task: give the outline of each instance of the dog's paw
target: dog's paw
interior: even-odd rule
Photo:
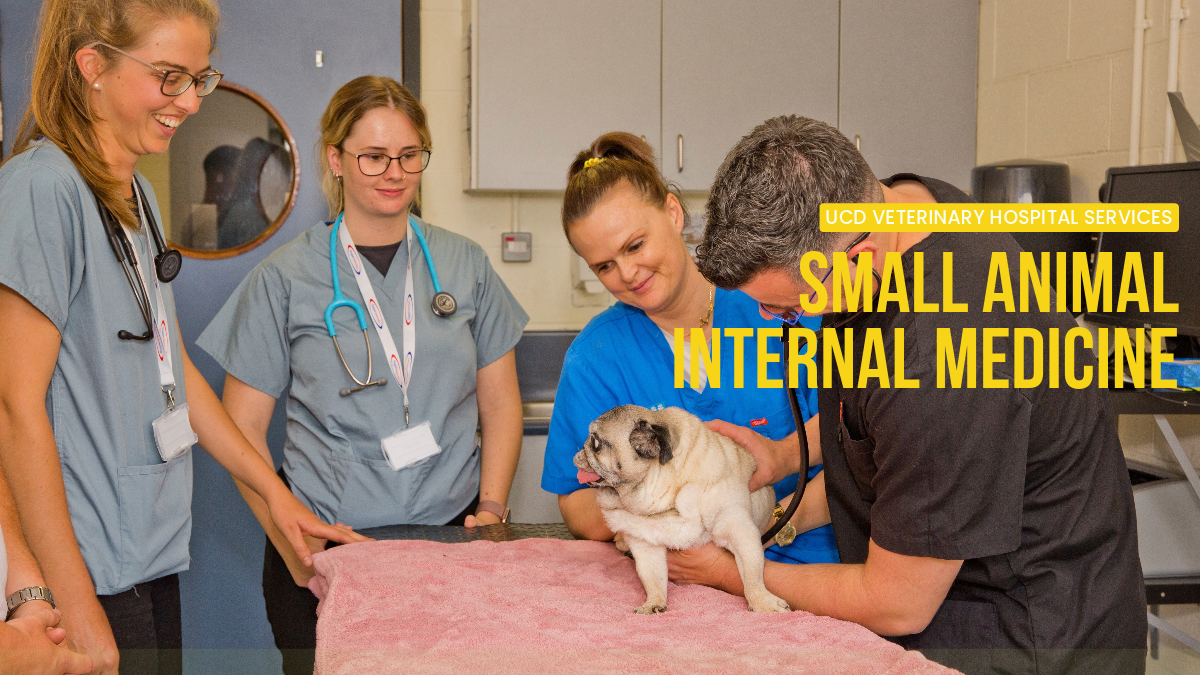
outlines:
[[[791,611],[787,602],[768,592],[765,592],[752,598],[748,598],[749,609],[755,612],[778,613],[787,612]]]
[[[626,555],[630,555],[630,548],[621,533],[617,532],[614,538],[613,542],[618,551]]]
[[[647,601],[647,602],[635,609],[634,612],[638,614],[648,615],[661,613],[666,611],[667,608],[665,604],[662,604],[651,601]]]

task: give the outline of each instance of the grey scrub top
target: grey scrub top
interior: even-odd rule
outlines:
[[[454,294],[459,308],[448,319],[432,314],[433,289],[430,272],[417,241],[412,242],[416,346],[409,391],[411,424],[428,421],[443,452],[408,468],[393,472],[382,455],[381,440],[404,427],[402,392],[388,369],[378,334],[368,325],[376,379],[384,375],[390,382],[341,398],[338,390],[355,385],[340,362],[324,322],[324,313],[333,296],[330,262],[330,226],[320,223],[277,250],[252,270],[196,342],[238,380],[275,398],[288,391],[284,468],[295,494],[322,519],[361,528],[394,524],[445,524],[466,508],[479,491],[478,414],[475,373],[516,346],[528,318],[474,241],[419,220],[444,290]],[[408,248],[401,244],[385,279],[371,264],[364,265],[399,349],[402,341],[402,312]],[[342,308],[334,314],[339,343],[348,364],[360,379],[366,375],[367,355],[354,311]],[[344,294],[362,305],[364,301],[344,255],[338,258],[339,278]]]
[[[154,343],[118,340],[120,329],[142,334],[146,328],[126,278],[110,246],[93,193],[68,157],[48,141],[19,154],[0,167],[0,282],[22,296],[54,323],[62,339],[46,402],[62,469],[67,500],[76,538],[98,594],[109,595],[127,590],[133,585],[188,569],[191,522],[192,460],[190,452],[165,464],[161,461],[152,434],[151,422],[165,412],[166,400],[160,385]],[[169,319],[177,404],[186,403],[179,335],[171,284],[161,284]],[[140,249],[146,281],[152,280],[151,244],[144,228],[131,238]],[[162,222],[149,181],[137,176],[158,222]]]

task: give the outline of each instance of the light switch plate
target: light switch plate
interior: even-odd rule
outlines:
[[[532,233],[524,232],[508,232],[502,234],[502,242],[501,247],[503,262],[530,262],[532,258]]]

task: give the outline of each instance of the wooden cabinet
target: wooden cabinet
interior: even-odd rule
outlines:
[[[880,178],[903,170],[941,178],[966,189],[975,153],[975,97],[978,33],[978,4],[956,0],[737,0],[474,0],[472,17],[471,188],[489,190],[562,190],[571,157],[602,132],[621,130],[644,136],[657,151],[665,177],[688,191],[706,191],[729,149],[756,125],[773,116],[797,113],[836,125],[850,138],[860,137],[864,156]]]
[[[665,177],[685,190],[707,190],[728,151],[738,140],[767,118],[796,113],[837,125],[838,87],[838,1],[828,0],[663,0],[662,37],[662,169]]]
[[[574,155],[602,133],[619,129],[646,136],[657,149],[660,132],[660,0],[475,0],[472,26],[471,187],[481,189],[512,190],[564,190],[567,169]]]
[[[966,191],[970,187],[970,170],[975,164],[977,63],[978,59],[978,3],[959,0],[906,0],[902,2],[880,2],[876,0],[841,0],[841,81],[839,101],[839,129],[852,141],[858,135],[862,154],[880,179],[904,171],[946,180]]]

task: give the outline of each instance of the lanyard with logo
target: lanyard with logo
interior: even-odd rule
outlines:
[[[415,308],[412,263],[412,248],[413,230],[409,224],[405,239],[408,255],[405,282],[403,310],[402,350],[398,350],[363,264],[347,227],[341,227],[338,234],[342,249],[353,272],[357,284],[386,355],[388,365],[403,396],[405,427],[381,441],[384,456],[393,470],[399,470],[442,451],[432,434],[430,423],[426,421],[414,427],[410,427],[409,412],[409,386],[415,359]]]
[[[157,275],[153,275],[154,303],[152,308],[154,341],[161,388],[167,398],[167,410],[152,423],[156,444],[163,461],[169,461],[187,452],[197,439],[190,423],[187,403],[177,407],[174,397],[176,383],[173,366],[168,315]],[[127,229],[126,233],[130,241],[134,259],[133,264],[137,278],[145,295],[149,298],[148,286],[141,262],[142,249],[140,239]],[[151,227],[144,211],[140,191],[135,181],[134,188],[138,193],[139,218],[144,227]]]

